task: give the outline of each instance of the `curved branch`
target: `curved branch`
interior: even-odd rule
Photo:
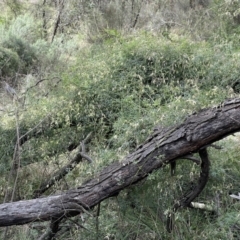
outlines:
[[[207,149],[205,148],[199,150],[199,154],[201,159],[201,171],[197,186],[190,192],[191,193],[186,194],[180,202],[179,205],[183,207],[190,207],[190,203],[199,195],[204,188],[208,180],[209,176],[209,172],[210,162],[208,156]]]
[[[173,212],[170,214],[169,215],[167,221],[167,228],[168,232],[171,232],[173,227],[173,222],[174,214],[177,210],[178,208],[183,207],[192,207],[191,204],[192,201],[201,193],[205,186],[208,180],[209,176],[209,172],[210,162],[208,156],[207,149],[205,148],[199,150],[199,154],[201,159],[201,171],[200,176],[198,180],[198,184],[196,185],[194,189],[184,195],[181,200],[180,200],[176,203],[175,204],[173,208]]]

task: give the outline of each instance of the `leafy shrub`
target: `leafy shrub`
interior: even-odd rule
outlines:
[[[10,49],[18,54],[19,57],[22,61],[23,71],[26,72],[26,71],[33,63],[36,58],[33,50],[30,45],[25,42],[21,39],[20,39],[15,36],[12,36],[7,39],[6,39],[2,42],[2,46],[5,48]]]
[[[222,51],[223,61],[213,64],[218,55],[213,53],[209,45],[196,43],[183,39],[171,42],[162,38],[158,39],[145,33],[137,36],[131,37],[110,43],[106,42],[100,46],[96,45],[80,51],[76,65],[67,68],[62,76],[62,84],[54,90],[50,91],[48,81],[41,83],[39,90],[33,89],[28,92],[29,97],[37,99],[26,102],[30,103],[28,113],[24,113],[21,128],[26,129],[37,124],[40,118],[52,112],[49,124],[50,131],[44,131],[44,136],[32,142],[41,151],[38,155],[44,154],[51,155],[55,152],[61,152],[68,148],[64,142],[77,144],[80,138],[93,131],[100,144],[106,144],[111,148],[116,148],[128,150],[132,150],[145,138],[147,134],[158,121],[166,125],[178,123],[186,114],[190,114],[192,110],[207,106],[223,99],[228,94],[227,87],[231,81],[222,82],[226,75],[224,71],[219,71],[218,67],[230,57]],[[50,45],[42,40],[35,43],[39,48],[36,53],[43,49],[43,55],[49,53],[50,57],[42,55],[42,59],[48,59],[48,67],[55,66],[53,56],[61,56],[62,53],[56,50],[59,43]],[[47,92],[48,99],[37,96],[44,88]],[[54,144],[44,145],[44,140],[48,134]],[[59,131],[60,128],[64,138],[55,137],[55,133]],[[236,63],[230,71],[237,73]],[[157,116],[162,112],[160,120]],[[175,109],[169,114],[169,109]],[[204,96],[198,91],[201,89]],[[28,157],[26,153],[26,163]],[[45,146],[40,147],[41,143]],[[69,130],[74,128],[75,131]],[[215,81],[214,76],[217,76]]]
[[[160,124],[164,126],[176,124],[193,111],[219,102],[227,96],[231,97],[230,85],[232,80],[237,78],[238,70],[238,63],[237,54],[229,48],[217,45],[213,50],[211,44],[201,43],[194,43],[186,39],[178,39],[171,41],[144,33],[124,38],[115,36],[115,41],[106,41],[100,45],[95,45],[81,50],[70,56],[78,61],[73,65],[66,65],[63,71],[61,83],[55,88],[47,89],[51,81],[43,81],[29,90],[26,97],[27,101],[24,111],[19,112],[19,128],[22,136],[29,130],[32,134],[21,147],[21,164],[23,168],[30,163],[41,161],[59,163],[60,156],[67,159],[66,154],[69,144],[78,145],[80,140],[92,130],[94,136],[91,142],[91,154],[97,159],[93,168],[84,166],[76,170],[76,174],[67,177],[69,185],[78,185],[84,178],[110,162],[121,158],[143,141],[155,125]],[[121,238],[127,238],[143,234],[147,238],[151,233],[155,239],[161,236],[168,237],[164,223],[166,209],[171,209],[173,200],[183,193],[182,188],[183,184],[189,183],[189,177],[198,176],[197,167],[189,162],[180,166],[180,174],[174,179],[170,179],[168,169],[164,168],[160,173],[154,173],[150,175],[144,186],[138,186],[136,191],[132,191],[133,195],[127,194],[122,196],[119,210],[125,222],[117,216],[111,228],[101,230],[105,236],[110,232],[115,234]],[[42,60],[47,59],[46,67],[55,66],[54,56],[59,57],[65,51],[57,51],[57,47],[63,43],[56,37],[56,42],[51,45],[41,39],[35,43],[35,51]],[[203,221],[204,216],[190,212],[184,209],[177,217],[176,226],[182,237],[192,235],[196,230],[181,227],[187,225],[186,219],[191,219],[191,224]],[[0,128],[3,137],[2,142],[7,138],[13,140],[15,135],[15,119],[9,119],[10,130],[5,127]],[[1,144],[1,149],[8,145],[8,150],[3,159],[10,162],[14,149],[7,141]],[[109,226],[109,215],[115,214],[111,206],[109,211],[105,211],[101,216],[101,221],[103,225]],[[47,95],[42,96],[38,93],[44,88],[48,90]],[[134,226],[132,232],[126,232],[130,225]],[[29,191],[29,181],[23,191]],[[204,224],[198,231],[204,234]],[[140,208],[131,208],[131,202]],[[8,171],[6,166],[2,171]],[[230,73],[234,74],[227,78]]]
[[[21,66],[21,61],[17,53],[13,52],[12,50],[1,47],[0,48],[0,67],[1,75],[4,76],[11,76],[15,74],[19,69]]]
[[[36,61],[36,56],[32,47],[31,48],[31,43],[35,42],[40,36],[39,27],[39,22],[29,15],[25,14],[26,15],[21,15],[17,17],[12,20],[7,24],[0,26],[0,43],[3,48],[11,50],[11,52],[15,52],[19,57],[20,62],[17,69],[14,66],[12,67],[21,73],[26,73],[33,66],[35,59]]]
[[[33,47],[35,53],[38,60],[38,67],[44,69],[46,72],[46,70],[50,70],[53,71],[55,67],[58,67],[61,61],[61,57],[63,54],[65,50],[64,43],[63,45],[63,40],[60,36],[59,38],[55,38],[54,42],[52,44],[42,39],[38,39],[33,45],[32,43],[32,49]]]
[[[41,38],[41,23],[39,20],[28,14],[23,14],[25,15],[20,15],[13,19],[6,28],[5,30],[5,34],[4,35],[0,37],[2,41],[12,36],[16,36],[19,39],[23,39],[30,44],[35,42],[37,39]]]

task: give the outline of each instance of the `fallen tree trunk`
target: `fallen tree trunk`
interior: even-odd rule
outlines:
[[[76,189],[68,191],[62,194],[48,197],[16,202],[0,204],[0,226],[19,225],[35,221],[42,221],[60,219],[76,215],[92,208],[103,200],[116,194],[126,187],[139,181],[146,177],[154,170],[160,168],[164,165],[172,162],[179,158],[191,153],[196,152],[210,144],[240,130],[240,99],[236,99],[227,101],[220,106],[203,110],[190,116],[180,125],[165,129],[156,129],[150,137],[131,154],[128,155],[123,161],[114,163],[102,170],[97,177],[85,183],[80,187]]]

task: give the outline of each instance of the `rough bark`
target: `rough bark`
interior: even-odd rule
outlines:
[[[197,152],[204,147],[229,135],[240,130],[240,99],[229,100],[217,107],[203,110],[188,117],[182,124],[163,130],[155,130],[153,134],[141,145],[132,153],[127,156],[123,161],[115,162],[101,171],[98,176],[86,182],[77,189],[70,190],[62,194],[48,197],[10,203],[5,203],[0,205],[0,226],[18,225],[36,221],[43,221],[76,215],[92,208],[103,200],[116,194],[130,185],[137,182],[146,177],[154,170],[160,168],[164,165],[172,162],[190,153]]]

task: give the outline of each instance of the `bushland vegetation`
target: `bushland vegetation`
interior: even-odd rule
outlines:
[[[82,142],[91,132],[91,137],[86,150],[92,161],[83,161],[72,168],[40,196],[47,196],[80,186],[85,181],[92,178],[102,169],[113,161],[121,160],[146,139],[156,125],[166,127],[181,123],[188,115],[207,107],[212,107],[227,99],[239,97],[240,89],[240,51],[239,47],[240,35],[240,2],[233,0],[179,0],[110,0],[82,0],[28,1],[9,0],[0,2],[0,79],[1,83],[0,100],[0,197],[1,203],[34,198],[46,179],[51,179],[57,171],[67,164],[75,157]],[[102,201],[100,214],[97,208],[76,217],[64,220],[55,239],[217,239],[239,239],[240,229],[239,209],[240,203],[232,199],[228,194],[240,192],[240,158],[239,135],[236,134],[217,142],[218,148],[209,148],[211,167],[208,184],[197,200],[215,209],[214,213],[210,211],[184,208],[176,213],[173,231],[169,233],[166,228],[167,216],[177,198],[196,181],[199,175],[199,167],[191,161],[183,161],[177,165],[176,175],[171,176],[169,166],[152,173],[143,182],[125,189],[118,196]],[[0,229],[2,239],[43,239],[49,223],[33,223],[25,225]],[[6,89],[6,84],[14,90],[16,94]]]

